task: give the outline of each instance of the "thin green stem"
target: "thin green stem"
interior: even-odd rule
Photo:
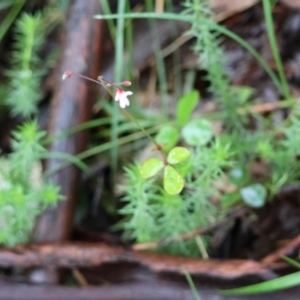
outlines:
[[[185,268],[184,271],[185,276],[190,288],[191,289],[195,299],[197,300],[201,300],[200,295],[199,295],[197,290],[191,277],[189,273]]]
[[[87,80],[100,84],[109,92],[112,97],[114,96],[112,92],[106,87],[105,83],[107,83],[114,86],[114,87],[119,88],[117,85],[110,81],[105,79],[101,76],[98,77],[98,81],[85,76],[75,72],[70,71],[66,71],[64,75],[70,76],[74,74]],[[154,143],[157,151],[161,152],[162,155],[165,163],[167,164],[167,161],[164,152],[162,151],[162,147],[156,143],[141,124],[125,109],[124,110],[125,114],[133,121],[144,134],[148,137],[150,141]],[[85,129],[90,127],[91,125],[90,124],[86,125],[84,124],[76,127],[72,129],[71,133],[75,133],[77,131]],[[52,139],[48,139],[44,142],[48,143],[52,141],[53,141],[53,139],[62,137],[69,133],[70,135],[70,131],[67,133],[63,133],[57,136],[52,137]],[[95,126],[93,122],[92,126]],[[118,133],[117,131],[117,135],[118,137]]]
[[[180,48],[178,48],[178,50],[174,52],[173,57],[174,78],[174,89],[175,99],[179,99],[182,95],[182,65],[180,61]],[[173,0],[166,0],[166,6],[169,11],[174,12]],[[175,21],[172,22],[172,27],[171,29],[174,36],[178,36],[179,33]]]
[[[114,45],[115,43],[116,33],[116,29],[114,24],[113,21],[114,20],[108,20],[107,23],[110,35],[112,39],[113,43]],[[106,15],[110,15],[111,14],[111,10],[109,5],[108,0],[99,0],[99,2],[103,10],[103,11]]]
[[[167,116],[168,112],[167,93],[167,83],[165,65],[164,59],[159,40],[157,37],[157,33],[158,29],[153,20],[151,18],[149,21],[152,35],[153,43],[153,47],[155,55],[156,65],[159,83],[159,88],[162,106],[162,110],[165,116]],[[147,10],[153,10],[153,1],[151,0],[146,0],[146,6]]]
[[[125,25],[125,38],[126,58],[126,79],[132,81],[133,77],[134,64],[133,63],[133,28],[132,19],[128,19]],[[127,11],[130,11],[130,1],[127,1]]]
[[[140,12],[138,13],[128,13],[121,15],[125,18],[139,19],[144,18],[156,19],[175,20],[189,22],[194,22],[197,20],[196,19],[193,15],[189,15],[189,16],[171,13],[162,13],[146,12],[142,13]],[[112,14],[110,15],[95,15],[94,18],[97,19],[106,20],[113,19],[117,19],[121,16],[118,14]]]
[[[215,29],[234,40],[246,49],[260,64],[264,69],[278,89],[279,91],[283,93],[283,88],[277,76],[270,67],[264,58],[248,43],[240,37],[231,31],[217,24],[211,24],[213,25]]]
[[[0,43],[9,28],[22,8],[26,2],[26,0],[21,0],[23,1],[16,1],[12,8],[10,10],[8,14],[1,24],[0,29]]]
[[[48,137],[42,141],[42,145],[46,146],[47,145],[51,144],[54,141],[58,139],[63,138],[67,136],[78,132],[84,130],[92,128],[98,126],[107,124],[111,123],[110,118],[102,118],[100,119],[92,120],[78,125],[64,131],[58,134]]]
[[[103,152],[109,150],[114,146],[111,140],[110,142],[106,143],[100,145],[87,150],[77,155],[76,156],[77,159],[82,160],[92,156]],[[144,132],[137,132],[132,134],[131,134],[118,139],[117,142],[117,146],[121,146],[123,145],[144,137]],[[47,176],[49,176],[67,167],[72,163],[68,161],[63,163],[59,166],[48,171],[46,175]],[[148,131],[148,134],[155,133],[163,126],[166,124],[162,124],[160,125],[155,126]]]
[[[73,164],[75,165],[84,172],[87,173],[89,173],[89,169],[87,165],[86,164],[82,162],[82,160],[73,155],[67,153],[59,152],[49,152],[44,155],[40,157],[43,158],[48,159],[50,158],[55,159],[59,159],[68,161],[69,164]],[[45,176],[47,176],[47,172],[46,170]]]
[[[26,42],[24,46],[25,46],[22,55],[23,53],[22,64],[22,70],[30,70],[30,66],[32,61],[32,58],[34,50],[36,38],[37,31],[39,30],[40,26],[41,23],[39,18],[37,17],[32,19],[34,26],[32,26],[31,30],[28,30],[26,36]]]
[[[161,146],[155,142],[155,141],[144,128],[127,110],[124,110],[125,114],[136,124],[143,133],[147,136],[150,141],[154,143],[155,146],[155,150],[160,152],[161,155],[163,159],[165,165],[168,165],[167,159],[165,154],[162,149],[162,146]]]
[[[283,88],[281,84],[276,75],[264,59],[251,45],[234,33],[227,29],[215,23],[211,20],[198,20],[192,15],[184,15],[169,13],[164,13],[160,14],[156,13],[129,13],[122,16],[125,18],[147,18],[162,19],[182,21],[191,23],[196,22],[204,25],[202,26],[209,26],[213,29],[229,37],[234,40],[242,46],[249,51],[250,54],[254,56],[257,61],[259,62],[266,72],[270,77],[278,89],[283,93]],[[94,18],[99,19],[115,19],[120,17],[117,13],[112,15],[95,15]]]
[[[277,68],[283,91],[283,94],[286,99],[290,99],[291,97],[290,91],[289,88],[284,71],[278,48],[278,44],[276,40],[275,32],[274,28],[274,24],[272,16],[272,10],[270,0],[262,0],[263,4],[264,15],[265,17],[267,29],[268,36],[272,52]]]
[[[126,0],[119,0],[117,9],[119,17],[117,20],[117,26],[115,54],[115,82],[120,82],[122,78],[123,72],[123,68],[124,38],[124,21],[125,23],[124,15],[126,7]],[[112,146],[110,155],[111,159],[111,178],[112,186],[115,186],[115,181],[118,164],[118,135],[119,113],[119,107],[117,102],[114,102],[113,107],[113,111],[111,127],[111,139],[113,147]]]
[[[124,108],[124,113],[135,123],[144,134],[148,137],[150,141],[154,143],[156,147],[160,147],[159,146],[155,141],[144,128],[129,112],[125,109]]]

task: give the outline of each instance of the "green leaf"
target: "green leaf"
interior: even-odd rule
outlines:
[[[181,126],[185,125],[188,121],[191,115],[191,114],[196,106],[199,98],[199,92],[196,90],[192,90],[191,92],[185,95],[181,98],[180,99],[177,106],[177,112],[176,110],[178,124]]]
[[[185,160],[189,157],[190,157],[190,153],[186,148],[182,147],[175,147],[170,151],[168,155],[167,160],[170,164],[176,164],[181,162]]]
[[[289,288],[296,286],[300,284],[300,272],[295,272],[295,273],[287,275],[264,282],[244,287],[234,289],[219,291],[224,295],[232,295],[253,294],[271,292],[284,289]]]
[[[213,135],[212,130],[212,126],[210,122],[204,119],[195,119],[191,121],[188,124],[183,127],[182,134],[187,144],[195,146],[199,146],[207,144],[211,139]]]
[[[239,202],[240,200],[240,195],[238,191],[234,191],[236,192],[227,193],[222,196],[221,200],[221,204],[222,208],[229,208],[233,206]]]
[[[164,167],[164,163],[160,160],[156,158],[151,158],[143,162],[143,163],[140,168],[140,174],[144,179],[149,178],[155,175]]]
[[[234,184],[239,187],[245,186],[245,184],[247,184],[250,179],[250,175],[248,171],[245,167],[238,167],[233,169],[232,169],[229,174],[229,180]]]
[[[243,201],[248,205],[252,207],[257,208],[261,207],[265,204],[266,200],[267,194],[266,188],[262,185],[257,183],[241,189],[240,191]]]
[[[171,195],[176,195],[180,193],[183,188],[184,184],[184,182],[183,178],[173,167],[168,165],[169,166],[166,166],[164,173],[164,183],[163,181],[164,188],[167,193]]]
[[[173,148],[176,144],[179,138],[179,133],[178,129],[172,126],[165,126],[159,131],[155,138],[155,140],[158,144],[162,146],[164,150],[168,151]]]
[[[281,258],[293,266],[299,269],[300,269],[300,264],[299,262],[292,259],[286,256],[282,255]]]

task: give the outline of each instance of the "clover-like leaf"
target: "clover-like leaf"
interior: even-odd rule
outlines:
[[[179,133],[178,129],[172,126],[165,126],[159,131],[155,138],[156,143],[163,146],[164,150],[168,151],[173,148],[176,144],[179,138]]]
[[[164,167],[164,163],[160,160],[156,158],[151,158],[142,163],[142,164],[140,168],[140,176],[146,179],[151,177],[155,175]]]
[[[175,147],[170,151],[168,155],[167,160],[170,164],[176,164],[181,162],[185,160],[190,156],[190,152],[186,148],[182,147]]]
[[[166,192],[171,195],[175,195],[179,194],[182,190],[184,186],[184,182],[183,178],[172,166],[168,165],[169,166],[166,166],[164,173],[164,178],[163,185]]]
[[[266,188],[262,185],[258,183],[256,183],[241,189],[240,191],[243,201],[249,206],[256,208],[262,207],[265,203],[266,201],[267,193]]]
[[[199,92],[196,90],[192,90],[191,92],[185,95],[180,99],[178,103],[176,112],[177,116],[177,120],[180,126],[182,126],[186,124],[190,117],[198,102],[199,98]]]
[[[182,130],[182,134],[187,144],[195,146],[199,146],[204,145],[209,142],[213,135],[211,123],[207,120],[205,119],[194,119],[184,126]]]

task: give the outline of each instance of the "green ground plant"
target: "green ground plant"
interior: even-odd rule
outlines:
[[[41,145],[41,139],[45,136],[45,132],[39,132],[36,121],[25,123],[12,133],[13,137],[12,142],[12,153],[5,158],[3,156],[0,161],[1,165],[0,178],[0,213],[1,217],[0,226],[0,243],[9,246],[28,241],[30,233],[34,226],[36,217],[49,205],[55,205],[58,200],[63,198],[59,194],[59,187],[42,181],[42,169],[40,159],[44,158],[47,154],[47,150]]]
[[[44,43],[48,31],[57,20],[56,18],[49,23],[47,11],[47,13],[43,13],[39,12],[34,15],[31,15],[24,13],[16,20],[14,30],[14,41],[12,48],[10,59],[11,67],[6,73],[9,84],[1,88],[6,90],[6,97],[2,97],[2,105],[7,105],[11,113],[14,116],[18,115],[27,118],[37,113],[38,109],[38,102],[43,98],[42,93],[40,88],[42,79],[49,68],[50,57],[43,60],[40,59],[39,54]]]
[[[296,103],[291,97],[283,70],[275,38],[270,3],[266,0],[262,0],[271,47],[279,73],[279,77],[272,71],[266,62],[247,42],[221,26],[214,23],[207,1],[184,1],[186,8],[181,15],[170,13],[122,13],[122,18],[156,18],[191,22],[191,28],[188,33],[195,37],[194,51],[200,58],[200,68],[206,71],[212,97],[220,105],[220,112],[214,118],[222,121],[223,129],[220,136],[216,136],[210,131],[208,140],[204,144],[191,143],[187,135],[194,133],[201,141],[203,133],[197,125],[198,120],[193,118],[192,113],[198,101],[191,100],[182,105],[184,96],[179,102],[176,111],[186,111],[186,116],[177,117],[176,121],[160,130],[156,137],[158,144],[168,144],[164,149],[166,154],[175,146],[185,146],[191,154],[190,158],[180,164],[182,168],[178,170],[184,180],[184,187],[178,195],[171,195],[162,188],[162,180],[152,176],[165,167],[161,162],[152,160],[147,171],[149,176],[145,176],[144,164],[137,163],[126,168],[126,177],[124,207],[119,211],[125,217],[119,226],[125,231],[124,237],[142,243],[179,235],[199,227],[204,227],[222,217],[227,210],[234,206],[243,204],[255,208],[262,207],[282,186],[298,180],[299,170],[296,162],[297,142],[291,138],[297,134],[298,115],[293,113],[278,127],[270,129],[269,120],[251,112],[249,108],[254,99],[253,90],[247,87],[233,87],[225,70],[225,56],[221,45],[222,41],[221,33],[234,39],[249,51],[257,60],[269,75],[275,85],[283,95],[283,103],[289,108]],[[195,240],[181,243],[162,249],[173,253],[189,255],[199,255],[199,250]],[[270,175],[259,179],[253,177],[247,167],[258,159],[266,163],[266,169]],[[220,195],[214,185],[219,180],[228,181],[233,185],[234,191]],[[255,130],[249,128],[249,122],[251,118],[258,120],[261,125]],[[100,19],[119,19],[120,15],[95,16]],[[217,205],[211,201],[217,193]],[[140,177],[152,177],[149,181]],[[209,122],[208,116],[202,121]],[[278,139],[279,131],[283,136]],[[186,121],[190,126],[184,125]]]
[[[291,288],[300,285],[300,271],[290,274],[264,282],[256,284],[238,288],[226,290],[221,290],[220,293],[224,295],[239,295],[254,294],[271,293],[280,290]],[[282,259],[298,269],[300,268],[300,263],[288,257],[282,256]]]
[[[150,158],[144,162],[140,161],[125,166],[125,175],[123,207],[119,212],[125,219],[115,227],[124,230],[124,238],[142,243],[173,237],[202,227],[206,227],[223,218],[228,210],[237,205],[246,205],[257,208],[263,206],[283,186],[299,179],[299,169],[296,164],[299,153],[297,138],[299,129],[299,115],[296,108],[286,121],[274,129],[268,119],[251,112],[249,104],[254,103],[253,88],[232,86],[225,70],[226,62],[222,44],[222,34],[235,40],[248,50],[258,61],[282,94],[286,108],[296,104],[290,95],[274,38],[274,31],[271,10],[267,0],[263,0],[267,26],[275,59],[280,76],[276,75],[265,61],[247,42],[213,21],[208,1],[184,1],[185,9],[181,14],[169,13],[127,13],[126,1],[122,0],[118,2],[118,15],[95,16],[104,19],[117,19],[117,24],[110,22],[110,31],[115,35],[116,57],[115,81],[120,82],[124,75],[123,56],[125,45],[132,50],[132,24],[128,21],[132,18],[159,18],[192,23],[188,33],[196,39],[193,50],[199,57],[199,69],[207,71],[207,79],[210,83],[209,92],[221,110],[213,115],[199,115],[197,105],[201,96],[197,91],[189,90],[178,100],[175,120],[170,118],[167,111],[159,119],[150,112],[133,108],[121,115],[117,102],[108,103],[104,101],[99,102],[109,117],[88,122],[61,134],[60,137],[85,129],[103,125],[110,128],[102,132],[102,137],[110,138],[109,142],[93,147],[74,157],[59,153],[48,154],[42,146],[59,136],[46,139],[36,130],[37,139],[32,133],[34,148],[42,150],[31,157],[34,162],[51,155],[65,160],[61,168],[73,162],[85,172],[90,172],[82,160],[105,151],[110,151],[113,183],[115,181],[119,158],[119,146],[132,144],[140,140],[139,149],[147,144],[145,137],[149,137],[156,150]],[[17,23],[15,50],[13,55],[12,70],[7,73],[10,80],[7,88],[3,88],[3,103],[12,109],[13,115],[32,116],[37,112],[37,104],[41,96],[39,89],[40,82],[45,71],[37,54],[43,42],[42,14],[38,14],[34,16],[23,15]],[[33,166],[27,163],[25,154],[21,156],[21,149],[13,148],[14,152],[9,156],[5,173],[7,184],[1,189],[7,193],[21,187],[22,198],[43,193],[44,184],[31,190],[25,181],[18,182],[21,175],[16,175],[13,167],[14,163],[24,164],[24,169],[29,174]],[[159,250],[184,255],[197,256],[205,254],[199,245],[199,239],[193,239],[170,246],[165,246]],[[264,162],[270,175],[258,180],[251,175],[248,166],[258,159]],[[39,209],[50,203],[55,203],[59,198],[57,189],[51,187],[52,198],[45,198],[45,205],[37,201]],[[218,182],[230,183],[234,190],[224,193],[218,189]],[[24,240],[26,235],[24,230],[21,237],[11,241],[3,238],[3,242],[10,245]],[[213,130],[215,119],[223,123],[221,133],[216,134]],[[249,118],[259,120],[260,127],[249,130]],[[25,139],[24,131],[20,130],[16,142]],[[41,210],[36,209],[27,228],[32,228],[34,216]],[[161,61],[161,49],[156,48],[157,61]],[[200,237],[204,245],[209,241],[208,237]],[[160,70],[160,82],[164,81],[163,70]],[[161,87],[160,92],[165,95],[166,89]],[[132,117],[132,112],[138,112],[138,117]],[[164,102],[162,112],[168,107]],[[46,176],[58,170],[48,171]],[[106,12],[109,7],[105,1]],[[149,1],[148,10],[151,6]]]
[[[59,188],[43,179],[41,160],[47,157],[57,157],[72,160],[68,155],[60,153],[49,154],[42,144],[46,133],[39,131],[37,121],[28,121],[12,132],[11,152],[8,156],[2,155],[0,161],[1,167],[0,176],[0,244],[9,246],[28,241],[37,216],[49,205],[55,205],[62,197],[59,193]],[[10,58],[11,69],[7,71],[2,82],[8,82],[0,86],[1,94],[1,112],[9,110],[12,116],[17,116],[29,120],[38,112],[38,102],[42,99],[41,84],[42,79],[49,67],[49,60],[46,59],[42,62],[38,54],[45,41],[45,37],[48,31],[57,21],[56,17],[51,20],[48,19],[50,9],[45,13],[38,12],[34,15],[23,13],[15,21],[13,34],[14,41]],[[8,26],[24,4],[25,1],[17,1],[12,8],[12,14],[8,14],[9,20],[2,25]],[[0,33],[4,34],[4,27],[1,27]],[[12,4],[7,1],[7,5]]]
[[[125,238],[135,240],[141,243],[157,240],[168,237],[170,239],[185,232],[190,232],[200,227],[206,227],[220,218],[220,213],[212,201],[218,190],[212,185],[224,175],[224,169],[231,167],[233,163],[229,144],[225,144],[213,135],[211,124],[208,120],[201,118],[191,120],[187,111],[178,109],[177,127],[164,127],[157,133],[157,140],[169,147],[175,144],[182,143],[188,147],[190,157],[176,165],[177,171],[184,180],[182,193],[181,188],[177,190],[177,186],[181,186],[174,177],[170,179],[172,187],[171,191],[165,187],[166,173],[164,175],[164,183],[162,188],[160,178],[145,179],[156,174],[163,165],[158,163],[144,167],[147,162],[151,162],[153,158],[145,161],[141,166],[137,164],[125,169],[126,173],[126,184],[123,188],[126,192],[126,196],[123,200],[126,204],[119,212],[126,217],[119,225],[125,232]],[[167,246],[159,250],[190,256],[200,256],[199,249],[196,240],[179,243],[177,245]],[[178,107],[182,106],[182,101],[189,102],[194,96],[198,97],[198,93],[193,92],[188,96],[183,97],[179,103]],[[173,151],[176,147],[168,153]]]

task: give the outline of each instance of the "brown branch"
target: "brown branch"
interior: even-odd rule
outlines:
[[[50,134],[58,134],[69,128],[90,120],[92,112],[92,106],[97,94],[98,85],[90,85],[85,81],[78,77],[72,77],[66,82],[60,80],[65,70],[70,69],[93,78],[99,74],[99,66],[101,31],[101,22],[92,19],[94,14],[100,11],[99,1],[95,0],[88,1],[88,5],[85,1],[77,0],[71,0],[69,4],[68,17],[64,37],[65,42],[62,48],[61,61],[60,69],[57,73],[57,83],[51,105]],[[37,242],[41,242],[60,241],[68,239],[70,236],[73,224],[73,214],[77,196],[78,184],[80,177],[78,169],[74,166],[70,166],[50,176],[50,181],[54,184],[60,187],[60,193],[66,197],[65,201],[60,201],[55,208],[50,208],[39,217],[37,223],[33,238]],[[61,152],[75,155],[81,152],[87,147],[88,141],[87,130],[82,132],[56,140],[52,143],[49,150],[52,152]],[[55,159],[48,159],[46,167],[48,171],[55,169],[61,164],[61,160]]]
[[[229,215],[221,221],[214,224],[208,227],[204,228],[200,228],[193,231],[176,236],[170,239],[165,238],[158,241],[156,241],[145,243],[136,244],[132,246],[132,250],[137,251],[154,249],[160,247],[168,245],[186,240],[193,238],[196,236],[206,234],[215,230],[223,225],[228,223],[237,217],[244,215],[248,210],[249,209],[242,208],[244,209],[239,209]]]
[[[0,267],[21,267],[25,268],[40,267],[48,267],[57,268],[62,267],[66,268],[95,267],[108,263],[122,263],[126,262],[141,266],[156,273],[167,272],[177,273],[182,275],[184,267],[191,275],[196,275],[201,277],[228,280],[237,279],[246,276],[254,276],[260,279],[269,279],[275,277],[274,273],[257,262],[244,260],[227,260],[225,261],[212,259],[206,260],[153,253],[137,252],[125,249],[121,247],[112,247],[97,243],[71,243],[57,244],[35,244],[24,246],[19,246],[13,249],[0,249]]]
[[[283,255],[287,256],[288,255],[292,254],[296,249],[299,249],[300,245],[300,235],[297,236],[286,244],[278,249],[274,252],[268,255],[260,261],[264,264],[267,265],[268,265],[272,264],[280,260]]]
[[[250,106],[247,108],[242,108],[238,109],[238,113],[240,114],[255,113],[265,113],[270,112],[274,110],[287,107],[291,105],[291,102],[289,101],[279,101],[275,102],[269,103],[264,103],[256,105]]]

